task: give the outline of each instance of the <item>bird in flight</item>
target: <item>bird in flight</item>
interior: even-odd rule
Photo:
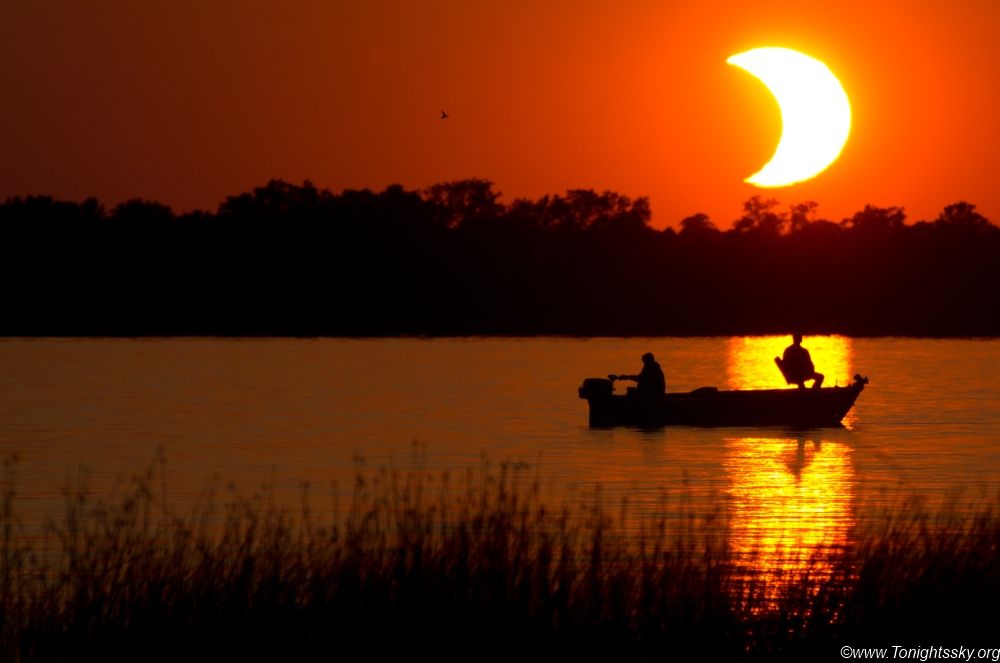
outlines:
[[[444,120],[445,119],[449,117],[449,116],[443,109],[441,112],[440,119]]]

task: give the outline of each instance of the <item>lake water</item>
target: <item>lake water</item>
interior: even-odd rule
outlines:
[[[856,371],[872,380],[840,429],[797,432],[778,429],[589,429],[586,403],[576,396],[583,377],[638,372],[642,353],[653,351],[665,370],[670,392],[712,385],[728,388],[784,387],[772,360],[790,342],[788,337],[749,338],[344,340],[74,339],[0,341],[0,454],[15,455],[19,511],[30,520],[61,514],[62,488],[85,472],[95,493],[107,492],[148,468],[162,448],[165,459],[163,488],[176,505],[192,504],[213,485],[231,483],[246,493],[270,482],[279,498],[294,503],[305,481],[324,494],[331,482],[347,495],[359,465],[410,469],[419,454],[421,470],[462,472],[488,462],[525,461],[534,477],[560,496],[585,494],[599,484],[611,504],[626,494],[639,511],[654,514],[677,496],[694,509],[723,509],[735,543],[764,540],[770,546],[842,543],[860,509],[891,508],[918,495],[935,504],[1000,495],[1000,341],[807,337],[805,343],[828,385],[847,384]]]

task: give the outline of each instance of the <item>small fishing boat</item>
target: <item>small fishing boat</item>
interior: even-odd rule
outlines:
[[[612,380],[604,378],[586,378],[579,390],[579,397],[588,401],[590,427],[630,426],[649,427],[672,425],[708,426],[779,426],[797,428],[838,427],[869,380],[857,373],[849,386],[799,389],[734,390],[726,391],[711,387],[703,387],[690,392],[668,393],[657,399],[640,398],[632,387],[624,394],[615,394]]]

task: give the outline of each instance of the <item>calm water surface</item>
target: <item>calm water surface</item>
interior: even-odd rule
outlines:
[[[587,426],[587,406],[575,393],[583,377],[638,371],[642,352],[654,351],[664,368],[670,392],[710,385],[731,388],[784,387],[772,360],[790,340],[786,337],[681,339],[251,340],[0,340],[0,453],[18,456],[16,483],[21,512],[34,518],[61,512],[61,490],[84,469],[95,492],[109,491],[150,466],[161,447],[166,457],[164,486],[174,504],[192,503],[220,481],[250,492],[266,482],[293,503],[303,482],[325,487],[334,482],[346,495],[361,459],[369,467],[412,468],[416,448],[422,449],[422,470],[462,472],[483,462],[525,461],[543,484],[559,494],[585,493],[599,483],[609,501],[626,494],[641,512],[654,514],[676,497],[695,509],[723,509],[737,546],[750,540],[776,547],[841,543],[861,508],[890,508],[917,495],[936,503],[996,496],[1000,490],[1000,341],[807,337],[805,343],[828,384],[846,384],[856,371],[872,379],[842,429],[799,432],[776,429],[591,430]]]

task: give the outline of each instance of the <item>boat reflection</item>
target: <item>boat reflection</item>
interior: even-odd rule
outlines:
[[[844,443],[802,436],[795,438],[739,438],[727,440],[724,467],[729,505],[730,545],[737,558],[746,564],[748,580],[753,580],[746,598],[756,610],[772,608],[794,588],[801,589],[806,576],[813,584],[829,580],[834,572],[833,556],[846,545],[854,520],[855,480],[852,449]]]

